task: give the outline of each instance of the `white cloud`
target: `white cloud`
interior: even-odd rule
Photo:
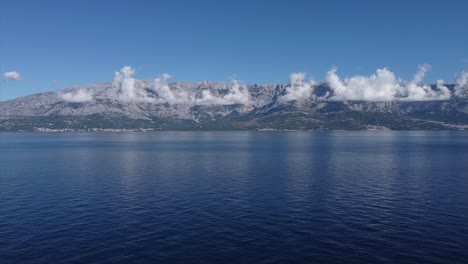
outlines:
[[[290,81],[290,85],[286,89],[286,93],[278,99],[280,102],[295,101],[301,101],[306,100],[310,98],[315,99],[315,97],[313,94],[315,84],[316,85],[315,81],[311,80],[307,81],[305,80],[306,74],[302,72],[298,73],[293,73],[289,75]]]
[[[238,104],[249,105],[251,102],[251,97],[250,93],[245,85],[238,81],[233,79],[230,85],[226,94],[222,96],[216,96],[211,93],[211,91],[207,90],[202,90],[202,97],[196,100],[195,104],[204,105],[227,105]]]
[[[158,94],[159,98],[159,103],[162,99],[162,101],[170,104],[175,104],[190,103],[195,100],[188,93],[184,91],[180,91],[172,90],[168,83],[166,81],[172,77],[168,74],[164,74],[157,78],[155,79],[153,83],[153,90]]]
[[[14,80],[19,81],[17,80],[22,80],[21,74],[19,72],[15,71],[11,71],[9,72],[5,72],[3,75],[4,78],[8,80]]]
[[[437,83],[437,90],[433,90],[429,85],[420,85],[420,83],[423,79],[426,72],[430,69],[430,65],[420,65],[417,72],[411,81],[406,83],[404,91],[402,100],[416,101],[429,100],[446,100],[450,98],[450,90],[443,85],[443,81],[439,80]]]
[[[163,102],[171,104],[181,104],[204,105],[223,105],[242,104],[247,105],[250,103],[251,97],[247,87],[236,80],[232,80],[230,85],[226,94],[221,96],[214,95],[210,90],[203,90],[200,98],[195,98],[195,94],[191,94],[190,92],[181,90],[172,89],[167,82],[167,80],[172,77],[167,74],[163,74],[163,75],[155,79],[153,85],[153,89],[157,94],[160,100],[158,102]]]
[[[83,89],[77,89],[79,90],[69,92],[61,93],[59,93],[59,96],[64,100],[70,102],[80,103],[92,101],[94,96],[93,97],[93,93],[91,90]]]
[[[137,72],[129,66],[125,66],[119,71],[115,72],[115,75],[111,85],[111,89],[106,90],[106,92],[100,96],[104,98],[124,101],[153,102],[157,100],[154,98],[148,97],[146,90],[132,76]],[[72,91],[59,94],[62,99],[66,101],[73,102],[85,102],[92,101],[95,95],[92,89],[78,88]]]
[[[131,77],[135,74],[135,70],[128,66],[124,66],[120,71],[116,72],[112,83],[112,86],[117,89],[118,93],[121,98],[122,99],[127,100],[131,100],[136,98],[137,97],[137,93],[135,85],[135,79]]]
[[[327,73],[325,80],[332,92],[320,97],[314,96],[314,90],[317,84],[312,80],[306,80],[306,73],[291,73],[290,78],[290,85],[286,88],[285,93],[277,100],[280,102],[314,100],[336,100],[394,101],[449,100],[452,94],[442,80],[437,81],[435,88],[430,85],[420,85],[426,72],[430,69],[430,65],[421,65],[412,80],[406,82],[398,78],[387,68],[378,69],[372,76],[358,76],[342,79],[337,75],[337,69],[333,68]],[[164,74],[157,78],[149,85],[145,82],[134,79],[135,70],[126,65],[119,71],[115,73],[111,88],[104,93],[98,93],[91,89],[82,88],[58,94],[63,100],[71,102],[85,102],[92,101],[95,95],[109,99],[124,101],[142,102],[160,104],[159,103],[197,105],[229,105],[236,104],[249,105],[252,101],[251,95],[247,87],[237,80],[232,80],[230,84],[226,84],[214,90],[207,89],[200,92],[184,86],[174,85],[169,85],[168,81],[172,76]],[[457,81],[455,93],[458,97],[468,95],[468,72],[464,71]]]
[[[247,87],[243,84],[236,80],[231,80],[231,85],[227,94],[222,97],[229,104],[241,104],[246,105],[250,104],[251,98],[250,92],[249,91]]]
[[[334,68],[327,73],[325,80],[333,91],[334,95],[329,99],[334,100],[359,100],[382,101],[392,100],[401,92],[402,88],[399,83],[394,74],[386,68],[380,69],[377,70],[376,74],[369,76],[371,77],[361,76],[356,76],[342,80],[340,78],[336,73],[338,69]]]
[[[157,96],[153,97],[149,96],[145,88],[140,85],[132,76],[135,74],[135,70],[128,66],[124,66],[119,72],[115,72],[115,76],[112,83],[112,88],[107,95],[110,98],[114,98],[118,100],[157,103],[180,104],[191,104],[189,105],[202,104],[206,105],[211,104],[220,105],[243,104],[250,104],[250,94],[246,86],[235,80],[233,80],[227,93],[222,96],[215,96],[209,90],[202,91],[202,95],[201,98],[195,98],[195,94],[188,91],[169,87],[168,80],[172,77],[168,74],[164,74],[154,80],[152,84],[148,89],[152,89]]]
[[[395,76],[395,74],[386,68],[378,69],[376,73],[370,76],[356,76],[342,80],[336,73],[336,68],[331,69],[327,74],[325,79],[327,83],[333,91],[333,96],[328,99],[333,100],[354,100],[377,101],[385,101],[402,100],[411,101],[434,100],[445,100],[450,99],[451,94],[449,89],[443,83],[443,81],[438,81],[437,89],[432,89],[430,85],[421,85],[420,83],[423,79],[426,72],[430,69],[430,65],[420,65],[412,81],[407,82],[403,81]]]
[[[468,96],[468,71],[463,71],[461,75],[457,78],[456,82],[455,91],[455,95],[461,97],[463,97]]]
[[[123,101],[146,102],[159,102],[158,98],[150,97],[145,87],[143,86],[141,82],[133,78],[133,75],[137,72],[129,66],[124,66],[120,71],[116,72],[114,78],[112,82],[112,89],[108,90],[107,96],[110,98]]]
[[[445,82],[442,80],[437,80],[436,85],[437,90],[435,90],[435,91],[431,89],[431,96],[437,98],[437,100],[448,100],[451,98],[451,94],[450,90],[446,85],[445,87]]]

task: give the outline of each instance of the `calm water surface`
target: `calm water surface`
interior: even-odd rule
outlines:
[[[322,132],[163,132],[157,133],[34,134],[0,134],[0,263],[314,263],[467,263],[468,259],[468,132]]]

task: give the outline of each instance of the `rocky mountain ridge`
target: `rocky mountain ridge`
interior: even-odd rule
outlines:
[[[229,83],[207,82],[194,83],[180,82],[166,83],[164,79],[155,84],[151,81],[132,79],[132,83],[101,83],[72,87],[58,91],[31,95],[0,103],[0,131],[121,131],[174,130],[338,130],[387,129],[395,130],[404,129],[468,129],[468,97],[453,97],[449,100],[393,101],[329,100],[334,91],[325,83],[315,85],[310,95],[290,100],[283,100],[294,91],[298,95],[304,84],[291,84],[243,85],[236,82]],[[454,91],[454,85],[446,85],[447,89]],[[432,89],[437,89],[437,85],[431,85]]]

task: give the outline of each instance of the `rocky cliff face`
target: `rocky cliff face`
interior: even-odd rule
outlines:
[[[311,96],[301,100],[282,100],[291,85],[255,85],[241,86],[236,83],[221,83],[209,82],[193,83],[177,82],[168,84],[163,82],[156,85],[150,81],[134,80],[131,87],[137,87],[129,90],[114,83],[101,83],[78,87],[73,87],[58,91],[31,95],[0,103],[0,131],[79,131],[116,130],[272,130],[385,129],[468,129],[468,101],[466,97],[455,97],[449,100],[429,101],[385,101],[381,102],[361,101],[337,101],[325,99],[324,95],[332,93],[326,84],[316,86]]]

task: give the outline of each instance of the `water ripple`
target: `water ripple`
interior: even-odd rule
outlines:
[[[0,134],[0,264],[16,263],[465,263],[468,258],[468,175],[468,134],[461,132],[417,132],[348,132],[306,133],[206,132],[94,134]]]

